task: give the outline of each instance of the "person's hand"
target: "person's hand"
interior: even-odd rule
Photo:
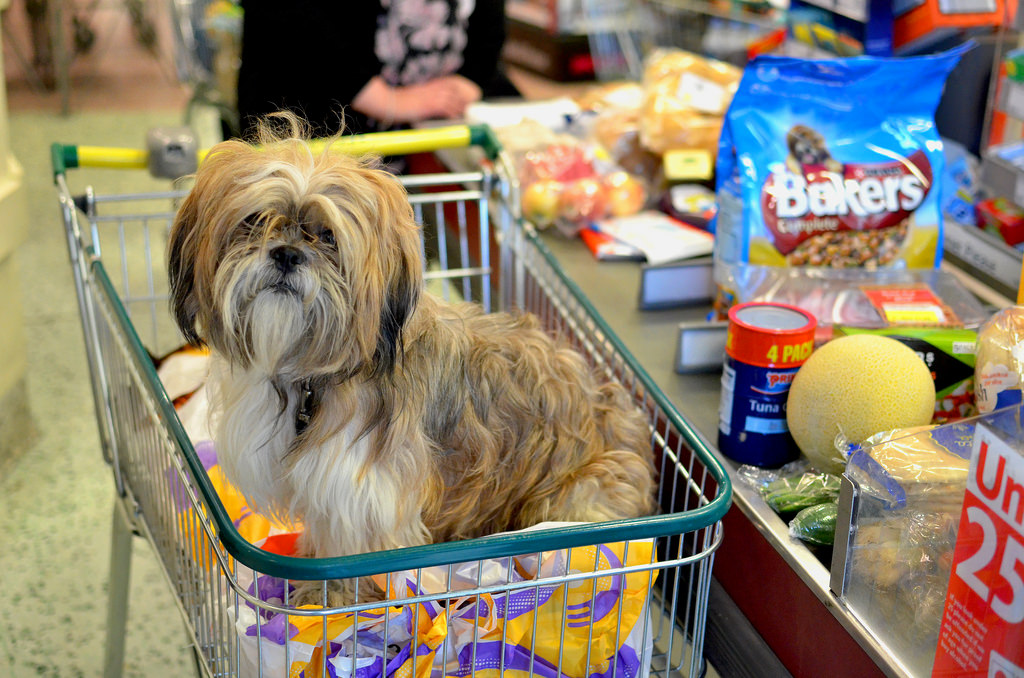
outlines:
[[[396,121],[411,122],[435,118],[457,118],[463,116],[468,105],[481,99],[481,90],[475,83],[461,76],[451,75],[434,79],[421,84],[403,87],[395,89],[395,104],[392,118]]]
[[[430,80],[420,84],[391,88],[379,76],[372,78],[353,100],[352,108],[370,117],[388,123],[406,123],[439,118],[457,118],[463,116],[469,104],[481,100],[482,92],[475,83],[459,75],[449,75]]]
[[[438,79],[442,81],[450,82],[459,90],[460,94],[466,102],[467,107],[471,103],[482,100],[482,92],[479,86],[471,80],[459,75],[451,75]]]

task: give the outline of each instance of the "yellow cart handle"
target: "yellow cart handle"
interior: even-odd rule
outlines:
[[[490,159],[495,159],[500,151],[500,145],[492,130],[487,125],[454,125],[432,128],[372,133],[360,135],[343,136],[334,140],[313,140],[310,145],[317,151],[322,150],[328,143],[333,148],[350,154],[405,155],[421,152],[429,152],[443,149],[476,146],[482,148]],[[124,169],[147,169],[150,153],[144,149],[73,145],[54,143],[51,148],[51,159],[55,176],[65,173],[67,169],[84,167]],[[198,152],[200,163],[207,153],[209,148]]]

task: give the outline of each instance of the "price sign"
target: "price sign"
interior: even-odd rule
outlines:
[[[973,452],[934,667],[932,676],[963,676],[1024,678],[1024,456],[980,423],[976,429]]]

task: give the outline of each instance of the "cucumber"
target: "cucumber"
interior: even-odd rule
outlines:
[[[811,506],[834,501],[838,498],[840,486],[840,477],[831,474],[821,473],[806,473],[801,476],[782,478],[769,484],[762,489],[762,494],[765,500],[774,511],[781,514],[797,512]]]
[[[802,509],[789,524],[789,532],[791,536],[809,543],[826,546],[834,545],[835,536],[838,502],[828,502]]]

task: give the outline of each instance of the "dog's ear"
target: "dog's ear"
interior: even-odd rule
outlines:
[[[178,326],[187,342],[198,347],[204,343],[198,334],[196,324],[199,306],[195,288],[195,268],[198,252],[198,240],[196,232],[198,222],[195,189],[186,196],[179,209],[172,224],[167,253],[172,312]]]
[[[787,132],[786,139],[786,144],[791,154],[796,152],[796,145],[801,137],[803,127],[800,125],[795,125]]]
[[[413,271],[414,266],[418,266],[419,262],[410,262],[404,252],[395,252],[396,256],[400,256],[402,260],[397,266],[395,274],[390,281],[382,307],[373,364],[373,372],[378,376],[392,372],[398,357],[402,351],[402,331],[418,301],[420,292],[420,276]]]
[[[419,228],[415,222],[405,189],[392,177],[386,177],[381,183],[381,203],[379,211],[383,264],[382,268],[386,273],[373,359],[373,372],[378,375],[388,374],[393,370],[403,350],[402,333],[418,302],[423,284],[423,263],[420,255],[421,249]]]

